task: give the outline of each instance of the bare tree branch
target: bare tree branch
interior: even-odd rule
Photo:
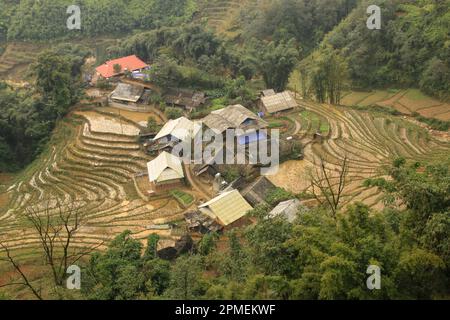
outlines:
[[[42,300],[43,300],[42,296],[41,295],[33,286],[30,282],[27,277],[23,272],[20,266],[11,255],[9,248],[1,242],[0,241],[0,245],[5,252],[7,257],[7,259],[14,268],[20,275],[23,280],[23,283],[11,283],[7,285],[19,284],[27,286],[36,297],[37,299]]]

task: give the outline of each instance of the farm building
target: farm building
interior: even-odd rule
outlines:
[[[281,93],[272,93],[272,89],[269,94],[266,89],[260,99],[260,107],[263,112],[270,114],[275,114],[284,111],[290,110],[298,106],[298,104],[289,92],[285,91]]]
[[[275,93],[274,89],[267,89],[262,91],[261,92],[260,94],[262,97],[266,97],[276,95],[276,91]]]
[[[255,141],[262,140],[267,138],[266,134],[259,130],[267,127],[267,123],[248,109],[241,105],[232,105],[225,108],[211,112],[209,115],[202,119],[204,125],[219,134],[224,134],[227,129],[241,129],[245,133],[237,137],[238,143],[243,144],[247,144]]]
[[[255,181],[248,185],[244,187],[241,191],[242,196],[253,206],[260,204],[267,204],[266,201],[267,196],[277,188],[265,177],[260,175]]]
[[[204,214],[199,211],[192,211],[184,214],[187,227],[190,232],[195,232],[204,234],[204,233],[221,231],[223,227],[210,217]]]
[[[297,215],[297,214],[303,207],[298,199],[293,199],[282,202],[281,202],[269,213],[268,217],[270,218],[274,218],[279,216],[282,217],[291,223],[296,219]]]
[[[165,144],[174,141],[184,141],[188,139],[192,139],[199,132],[201,128],[200,124],[194,121],[194,122],[190,120],[185,117],[181,117],[173,120],[170,120],[165,124],[154,138],[153,141],[159,144]]]
[[[183,90],[178,90],[172,89],[164,96],[164,100],[167,106],[174,107],[178,107],[190,111],[201,106],[205,104],[206,100],[205,93],[201,92],[195,92]]]
[[[148,65],[137,57],[135,54],[130,56],[124,57],[108,61],[96,68],[96,76],[102,78],[107,79],[124,74],[126,71],[131,72],[141,72],[149,69],[149,65]]]
[[[169,153],[164,151],[158,157],[151,161],[147,163],[148,173],[150,184],[153,186],[154,190],[166,190],[178,186],[183,183],[184,178],[184,174],[181,161],[179,158]]]
[[[157,244],[157,249],[156,247],[158,257],[162,259],[169,260],[175,259],[176,257],[180,255],[188,252],[192,249],[193,245],[193,241],[191,237],[186,234],[178,239],[160,239]]]
[[[228,226],[236,222],[245,216],[248,211],[253,209],[250,205],[241,195],[236,189],[231,191],[225,192],[216,197],[209,201],[199,206],[199,210],[203,213],[212,218],[218,221],[222,226]]]
[[[119,83],[116,88],[112,93],[110,96],[110,99],[115,102],[128,104],[126,103],[134,103],[138,102],[141,98],[144,92],[144,87],[141,86],[124,83]]]

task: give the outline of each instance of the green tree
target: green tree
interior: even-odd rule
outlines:
[[[172,270],[170,285],[168,289],[168,294],[171,299],[181,299],[186,300],[198,298],[204,294],[205,290],[203,284],[201,272],[202,272],[202,266],[199,256],[191,255],[193,256],[185,255],[177,258]]]
[[[291,40],[286,42],[281,42],[277,45],[275,42],[263,43],[260,44],[258,49],[259,53],[258,57],[259,61],[259,70],[263,77],[267,88],[272,88],[277,91],[283,91],[287,85],[289,77],[297,62],[299,56],[298,49],[296,48],[294,40]]]

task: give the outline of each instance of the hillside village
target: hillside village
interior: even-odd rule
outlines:
[[[60,0],[35,2],[6,2],[0,15],[0,299],[87,299],[100,300],[173,299],[180,300],[299,299],[449,299],[450,263],[449,176],[450,124],[447,1],[380,0],[383,30],[367,28],[367,0],[210,0],[110,0],[106,2],[82,0],[82,29],[67,29],[66,3]],[[367,284],[368,267],[378,267],[383,277],[381,289],[371,290]],[[65,286],[72,266],[81,268],[81,286],[72,290]]]
[[[208,104],[208,98],[203,92],[194,92],[189,95],[186,91],[175,94],[172,88],[163,98],[164,106],[178,108],[182,114],[179,118],[166,120],[164,115],[160,112],[155,116],[160,116],[166,122],[153,131],[146,128],[139,132],[139,142],[143,151],[153,159],[147,163],[147,172],[137,172],[133,178],[138,195],[145,201],[172,194],[184,209],[184,223],[149,225],[148,230],[180,229],[185,228],[185,233],[198,238],[200,234],[208,232],[219,232],[252,223],[252,218],[247,215],[256,205],[268,204],[265,200],[270,193],[276,192],[277,188],[265,176],[259,176],[257,163],[251,165],[248,150],[250,145],[270,140],[270,131],[268,136],[260,130],[268,129],[269,124],[264,120],[264,116],[279,117],[284,113],[300,107],[294,98],[295,94],[288,91],[277,93],[272,89],[262,90],[257,104],[259,111],[256,113],[241,105],[232,105],[213,111],[203,118],[189,120],[190,114]],[[86,76],[92,87],[99,81],[110,81],[115,87],[111,92],[105,91],[103,95],[93,97],[99,106],[108,106],[121,110],[137,112],[153,112],[148,99],[154,90],[161,90],[146,82],[146,72],[152,67],[133,55],[108,61],[97,67],[93,73]],[[226,131],[232,129],[242,129],[242,136],[234,136],[235,143],[245,146],[247,153],[245,164],[238,164],[235,158],[237,149],[231,150],[234,163],[226,163],[227,154],[215,150],[216,154],[195,164],[193,157],[187,163],[182,157],[171,154],[175,145],[182,142],[193,144],[204,138],[195,136],[209,129],[223,136],[224,144],[217,149],[226,150],[225,141]],[[296,200],[288,200],[289,205],[282,203],[273,210],[272,217],[286,215],[286,219],[294,220],[296,210],[307,207]],[[223,178],[237,166],[247,173],[246,177],[241,173],[232,180]],[[162,254],[166,256],[167,247],[160,247]],[[191,191],[198,192],[199,198],[192,197]],[[162,242],[160,243],[174,246],[177,242]],[[293,138],[285,136],[286,144]],[[284,206],[289,209],[289,213],[284,210]],[[302,157],[300,152],[296,157]],[[184,239],[182,235],[177,239]],[[204,147],[207,141],[203,141]]]

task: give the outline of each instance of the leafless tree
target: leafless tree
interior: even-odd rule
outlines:
[[[13,281],[8,283],[4,285],[1,285],[0,288],[3,287],[15,285],[23,285],[29,288],[36,298],[40,300],[43,300],[39,289],[38,291],[31,283],[28,278],[22,270],[21,266],[18,263],[11,255],[10,251],[7,246],[0,242],[0,246],[6,254],[6,258],[0,258],[0,261],[5,261],[11,264],[15,270],[20,276],[22,280],[23,281],[16,282],[18,281]]]
[[[315,167],[315,169],[309,173],[311,191],[315,198],[319,203],[321,205],[328,205],[331,209],[333,218],[336,219],[336,215],[338,210],[347,181],[348,171],[348,159],[345,155],[342,161],[335,173],[326,169],[323,159],[320,159],[320,163],[319,167]]]
[[[41,249],[43,250],[46,264],[50,267],[55,285],[62,286],[66,275],[67,268],[95,250],[103,244],[103,242],[83,249],[76,249],[73,245],[74,238],[82,225],[85,221],[86,216],[80,205],[74,202],[68,204],[64,204],[57,198],[52,198],[43,202],[43,205],[34,206],[27,209],[24,214],[25,220],[29,222],[36,233],[38,237]],[[20,269],[17,262],[11,255],[5,244],[2,244],[2,248],[7,254],[8,260],[22,277],[25,283],[33,292],[36,296],[36,292],[29,283],[24,274]]]

